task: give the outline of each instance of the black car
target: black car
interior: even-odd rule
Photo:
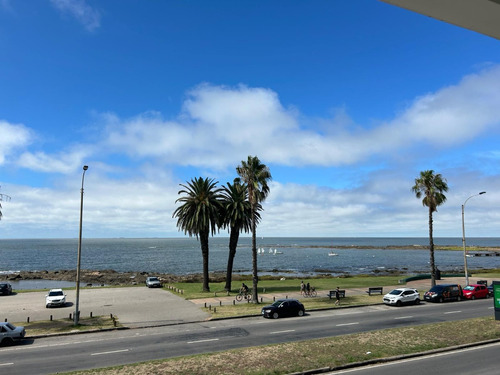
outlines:
[[[443,284],[439,285],[436,285],[429,290],[429,291],[424,294],[424,300],[432,302],[440,302],[457,300],[458,301],[462,300],[463,296],[461,286],[457,284]]]
[[[487,286],[490,298],[491,297],[494,295],[493,283],[492,283],[488,286]]]
[[[11,284],[7,283],[0,283],[0,294],[5,295],[10,295],[12,293],[12,289]]]
[[[305,312],[305,309],[302,303],[295,299],[282,299],[276,301],[271,305],[263,307],[261,312],[262,316],[268,318],[272,318],[276,319],[280,317],[291,316],[303,316]]]

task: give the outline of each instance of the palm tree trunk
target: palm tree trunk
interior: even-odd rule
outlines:
[[[257,258],[256,235],[256,231],[255,208],[255,204],[252,204],[252,258],[253,280],[253,290],[252,301],[255,303],[259,303],[258,298],[257,285],[258,287],[258,275]]]
[[[434,253],[433,232],[433,224],[432,209],[433,208],[429,207],[429,242],[430,258],[431,280],[431,287],[435,286],[436,284],[436,278],[435,263]]]
[[[207,231],[208,232],[202,231],[204,232],[200,232],[200,239],[201,247],[203,262],[203,290],[204,292],[208,292],[210,291],[209,284],[209,232]]]
[[[240,230],[236,227],[232,227],[231,230],[229,244],[229,253],[227,267],[226,278],[225,291],[231,291],[232,275],[234,260],[238,243]]]

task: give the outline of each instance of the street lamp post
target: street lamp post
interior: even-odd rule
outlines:
[[[467,201],[473,197],[487,193],[484,191],[481,192],[473,195],[467,198],[462,206],[462,240],[463,246],[464,260],[465,278],[466,282],[466,286],[469,285],[468,271],[467,262],[466,245],[465,234],[464,213],[464,209],[467,202]]]
[[[77,265],[76,288],[76,300],[74,316],[74,325],[79,325],[79,317],[80,313],[79,308],[79,303],[80,281],[80,275],[81,253],[82,231],[83,205],[84,181],[85,173],[89,167],[85,164],[83,167],[81,193],[80,215],[79,230],[78,252],[77,259]]]

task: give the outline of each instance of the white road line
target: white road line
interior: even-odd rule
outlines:
[[[295,331],[293,328],[292,330],[288,330],[278,331],[270,332],[270,334],[279,334],[284,333],[295,332]]]
[[[220,339],[216,338],[214,339],[206,339],[202,340],[192,341],[187,342],[187,344],[201,343],[204,342],[218,341]]]
[[[100,355],[113,354],[123,352],[127,352],[130,350],[128,349],[124,349],[120,350],[110,351],[106,352],[92,353],[91,356],[96,356]]]
[[[353,322],[353,323],[337,324],[336,327],[346,326],[355,325],[359,324],[359,322]]]
[[[14,363],[10,362],[12,363],[0,363],[0,366],[7,366],[14,365]]]
[[[401,316],[403,317],[398,317],[394,318],[395,320],[400,319],[409,319],[415,317],[413,316]]]
[[[453,314],[460,313],[463,311],[452,311],[448,312],[444,312],[444,314]]]

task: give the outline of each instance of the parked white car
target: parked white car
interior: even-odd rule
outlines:
[[[415,289],[411,288],[397,288],[388,293],[383,297],[383,301],[385,304],[392,305],[400,306],[404,304],[420,304],[420,296],[419,292]]]
[[[25,337],[25,328],[21,326],[17,326],[17,327],[12,324],[8,322],[0,322],[0,345],[10,345],[14,343],[14,341],[19,341]]]
[[[66,303],[66,296],[63,291],[62,289],[51,289],[47,295],[45,296],[46,300],[46,308],[57,306],[64,306]]]

